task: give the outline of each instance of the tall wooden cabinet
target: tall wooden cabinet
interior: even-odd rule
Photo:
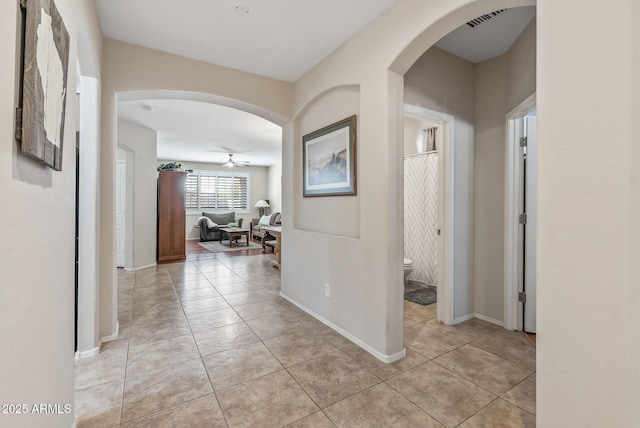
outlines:
[[[158,176],[157,221],[158,228],[157,233],[157,260],[158,264],[182,261],[186,261],[185,246],[185,224],[186,220],[185,205],[185,185],[187,173],[175,171],[160,171]]]

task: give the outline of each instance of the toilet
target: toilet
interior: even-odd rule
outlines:
[[[407,282],[409,276],[413,269],[413,263],[411,259],[405,258],[404,259],[403,265],[404,273],[404,278],[405,282]]]

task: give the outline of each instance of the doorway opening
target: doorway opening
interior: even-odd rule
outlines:
[[[410,259],[413,269],[407,279],[418,283],[437,287],[437,320],[448,325],[453,324],[453,220],[453,167],[454,161],[452,148],[454,118],[450,115],[421,107],[405,104],[405,258]],[[427,134],[430,128],[434,134],[431,142]],[[414,228],[415,223],[422,223],[419,231]],[[429,219],[422,218],[412,219],[411,216],[427,216]],[[411,182],[418,182],[419,188],[413,188]],[[411,147],[407,140],[415,141],[415,147]],[[408,174],[418,176],[409,178]]]

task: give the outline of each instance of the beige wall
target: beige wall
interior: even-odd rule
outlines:
[[[504,255],[504,196],[505,144],[506,86],[506,55],[501,55],[478,64],[476,68],[476,95],[475,162],[474,190],[475,194],[474,243],[474,259],[475,313],[501,323],[504,319]]]
[[[475,313],[486,318],[498,322],[504,322],[504,260],[505,164],[506,114],[535,92],[536,82],[536,19],[534,18],[509,50],[504,54],[476,65],[475,144],[475,217],[474,222],[475,236],[474,255]]]
[[[156,131],[134,123],[118,119],[118,128],[117,132],[118,146],[126,150],[127,183],[126,188],[127,203],[126,252],[126,263],[125,268],[133,270],[155,265],[156,261],[157,226],[157,161],[157,135]]]
[[[326,205],[327,197],[303,197],[302,178],[296,185],[296,190],[293,196],[296,203],[297,209],[294,213],[294,224],[297,229],[340,236],[356,238],[360,237],[360,200],[358,196],[349,196],[331,197],[331,209]],[[300,118],[297,140],[301,142],[304,135],[317,130],[358,113],[360,102],[360,92],[358,87],[348,86],[335,89],[325,94],[311,105]],[[299,161],[296,166],[302,171],[302,144],[298,144],[295,148],[296,157]],[[356,163],[359,156],[356,148]]]
[[[640,394],[638,375],[640,363],[637,340],[640,298],[637,276],[638,254],[639,171],[636,166],[638,150],[637,126],[640,110],[637,102],[640,79],[638,44],[640,33],[634,22],[640,18],[639,2],[615,1],[608,5],[614,8],[605,27],[598,25],[602,18],[602,4],[598,2],[540,0],[538,10],[537,112],[538,116],[538,290],[538,352],[537,356],[538,426],[607,426],[630,427],[638,425]],[[564,29],[568,15],[575,24],[569,34]]]
[[[14,110],[17,103],[17,44],[18,2],[5,2],[0,18],[0,98],[0,192],[4,207],[0,212],[3,237],[0,243],[0,269],[2,273],[0,292],[0,362],[0,403],[16,403],[54,403],[74,405],[74,273],[75,139],[77,107],[75,94],[78,39],[85,36],[91,50],[100,50],[86,30],[95,30],[96,20],[92,4],[75,0],[57,0],[56,4],[70,35],[70,51],[68,73],[68,89],[62,171],[55,171],[22,155],[13,137]],[[73,412],[69,414],[40,414],[0,415],[0,425],[14,427],[71,427],[74,420]],[[83,59],[86,68],[100,69],[99,56]],[[79,21],[87,24],[79,30]]]
[[[507,112],[512,110],[528,97],[536,91],[536,17],[534,17],[506,54],[506,84],[507,88],[506,93],[506,106]]]
[[[252,218],[259,217],[258,209],[253,206],[260,199],[267,197],[268,180],[267,167],[251,166],[241,168],[236,168],[231,172],[250,173],[249,199],[250,213],[244,213],[236,212],[236,218],[243,218],[243,228],[248,229]],[[215,171],[230,172],[229,168],[224,167],[216,164],[180,161],[183,169],[192,169],[195,171]],[[187,212],[186,219],[186,235],[187,239],[199,239],[200,235],[199,229],[194,226],[197,220],[201,216],[201,212]],[[158,163],[167,162],[166,160],[158,160]]]
[[[268,188],[267,192],[270,205],[270,212],[282,212],[282,162],[268,167],[268,178],[267,180]]]

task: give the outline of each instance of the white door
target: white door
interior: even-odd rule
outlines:
[[[526,214],[526,221],[524,229],[524,291],[526,298],[524,306],[524,331],[531,333],[536,333],[536,244],[537,210],[536,198],[537,188],[537,173],[536,128],[536,115],[530,115],[525,118],[525,129],[527,142],[525,150],[525,184],[524,211]]]
[[[116,166],[116,261],[117,267],[125,267],[125,216],[126,194],[126,163],[122,162],[118,162]]]

